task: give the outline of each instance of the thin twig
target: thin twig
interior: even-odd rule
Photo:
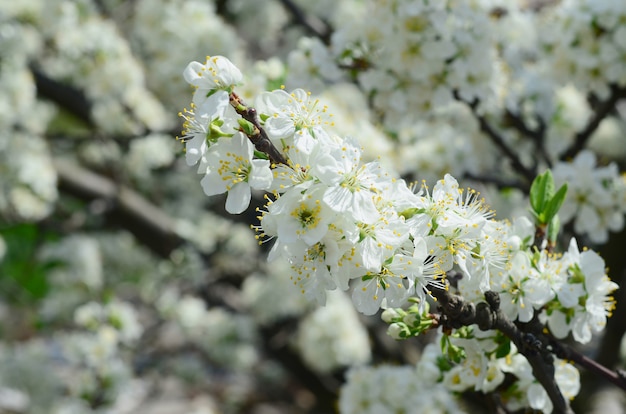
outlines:
[[[505,114],[506,118],[505,118],[508,123],[519,132],[532,140],[535,144],[539,153],[542,157],[550,169],[552,162],[545,147],[545,140],[546,124],[540,116],[536,116],[538,124],[537,129],[534,130],[530,128],[519,114],[515,114],[509,110],[506,110]],[[537,170],[537,165],[535,165],[533,169]]]
[[[582,354],[574,349],[563,344],[555,340],[551,340],[550,343],[556,356],[560,358],[572,361],[597,375],[606,379],[626,392],[626,379],[622,373],[618,371],[614,371],[602,365],[596,361]]]
[[[181,245],[186,241],[175,231],[176,225],[168,214],[129,187],[119,185],[107,178],[80,166],[73,161],[57,158],[53,162],[58,175],[59,188],[66,193],[87,201],[102,200],[108,203],[112,207],[106,213],[112,220],[117,222],[132,233],[144,244],[156,253],[163,257],[168,257],[174,249]]]
[[[530,183],[535,177],[535,172],[525,166],[515,152],[508,145],[502,136],[491,125],[487,120],[485,116],[478,113],[478,100],[474,100],[473,102],[467,102],[462,99],[456,91],[454,95],[456,99],[468,105],[474,115],[479,123],[481,131],[489,137],[494,144],[511,162],[514,169],[520,174]]]
[[[514,188],[522,191],[526,193],[529,191],[529,186],[521,181],[508,179],[504,178],[500,176],[492,175],[486,175],[474,174],[470,172],[465,172],[463,177],[466,179],[476,181],[482,183],[488,183],[493,184],[499,189]]]
[[[231,105],[239,115],[254,126],[254,132],[251,134],[247,134],[248,137],[258,151],[262,152],[268,155],[273,164],[288,164],[287,160],[277,148],[273,145],[266,132],[261,125],[258,118],[256,109],[252,107],[247,106],[239,96],[235,92],[230,92],[230,103]]]
[[[92,104],[85,95],[84,92],[74,87],[51,78],[43,72],[35,67],[31,67],[31,69],[37,90],[37,94],[41,97],[49,100],[67,110],[83,122],[89,127],[94,127],[95,123],[92,116]]]
[[[561,155],[560,159],[565,161],[574,157],[583,149],[590,138],[597,129],[603,119],[607,117],[615,107],[616,103],[621,99],[626,97],[626,88],[621,88],[614,84],[610,86],[610,94],[608,99],[597,106],[593,115],[585,127],[576,134],[574,141],[570,147]]]
[[[311,34],[317,37],[326,44],[330,44],[330,36],[332,31],[328,24],[323,21],[316,16],[307,14],[295,3],[291,0],[280,0],[284,7],[289,11],[296,23],[303,27]]]

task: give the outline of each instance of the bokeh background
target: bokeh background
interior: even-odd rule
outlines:
[[[441,10],[410,14],[411,7],[422,7],[427,1],[185,0],[0,0],[0,413],[335,413],[348,368],[363,366],[414,366],[430,336],[399,343],[389,338],[379,317],[362,317],[340,291],[330,294],[325,308],[307,301],[289,281],[289,264],[265,260],[271,243],[259,245],[251,226],[264,199],[257,193],[248,212],[233,217],[224,211],[224,197],[205,197],[196,170],[185,164],[178,113],[190,103],[192,92],[181,76],[188,62],[222,54],[239,66],[247,79],[238,92],[252,103],[256,94],[282,86],[312,90],[335,114],[335,133],[357,137],[368,159],[376,158],[406,179],[433,182],[452,172],[463,185],[479,188],[501,218],[527,215],[527,192],[534,173],[571,161],[585,149],[593,152],[598,164],[576,176],[554,175],[588,197],[572,199],[564,230],[601,253],[616,283],[626,278],[624,215],[626,211],[626,11],[619,0],[588,2],[441,1]],[[615,295],[618,305],[605,333],[582,350],[610,368],[623,366],[626,296],[620,289]],[[577,412],[626,412],[624,394],[583,373],[583,390],[575,403]],[[466,392],[460,404],[486,413],[494,407],[489,396]],[[574,208],[583,204],[595,209],[593,225]],[[403,393],[419,393],[419,384],[404,384]],[[591,175],[599,167],[607,170],[600,178]],[[432,412],[445,412],[443,405],[432,407]]]

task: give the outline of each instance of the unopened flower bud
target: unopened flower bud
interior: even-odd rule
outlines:
[[[396,309],[390,308],[388,308],[383,311],[381,315],[382,320],[386,323],[391,323],[395,320],[399,318],[400,318],[400,314],[398,313]]]
[[[403,323],[392,323],[389,327],[387,331],[387,334],[394,339],[399,340],[407,338],[410,334],[410,331],[407,326]]]

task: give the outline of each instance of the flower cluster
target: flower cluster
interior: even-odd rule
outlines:
[[[620,231],[624,226],[624,214],[626,214],[626,179],[620,175],[616,164],[611,164],[607,166],[597,166],[595,156],[591,151],[585,150],[580,152],[572,162],[562,162],[555,165],[554,170],[555,181],[559,184],[568,183],[568,196],[560,212],[561,218],[563,222],[573,221],[575,233],[588,236],[590,240],[596,243],[606,243],[608,239],[608,231]]]
[[[376,161],[362,162],[363,151],[352,137],[343,138],[332,133],[333,118],[327,107],[301,89],[264,92],[256,98],[256,109],[246,106],[233,89],[243,78],[238,69],[223,56],[209,57],[205,63],[191,62],[185,71],[185,79],[195,87],[192,110],[185,110],[185,137],[188,164],[199,163],[203,189],[209,195],[227,192],[226,210],[238,214],[249,206],[252,189],[268,191],[266,206],[258,209],[260,224],[255,226],[260,242],[273,240],[269,260],[284,259],[290,264],[290,279],[306,297],[324,305],[329,290],[350,290],[355,309],[369,316],[386,307],[385,320],[390,323],[389,334],[402,339],[438,325],[428,315],[427,301],[432,289],[450,289],[445,277],[451,271],[459,272],[453,286],[468,302],[484,302],[486,291],[498,293],[503,314],[512,321],[527,322],[538,320],[545,324],[555,338],[563,338],[571,333],[577,342],[586,343],[603,328],[615,304],[610,294],[618,287],[607,278],[603,261],[593,250],[580,252],[574,238],[567,252],[561,255],[535,248],[535,226],[523,217],[513,222],[497,220],[476,191],[461,189],[455,178],[448,174],[433,187],[408,185]],[[441,365],[439,381],[452,391],[472,390],[491,392],[503,382],[506,373],[515,374],[524,383],[509,394],[508,406],[524,405],[550,412],[552,404],[540,384],[533,379],[531,366],[517,351],[510,339],[492,330],[480,331],[474,324],[447,338],[442,358],[447,355],[448,365]],[[555,362],[557,382],[565,394],[573,397],[578,391],[578,372],[571,365]],[[402,306],[410,298],[416,304],[408,311],[389,309]],[[310,326],[302,340],[313,334]],[[513,364],[519,354],[524,362]],[[266,150],[256,151],[253,142]],[[455,353],[464,357],[449,359]]]
[[[588,90],[603,98],[609,94],[609,85],[626,86],[626,73],[623,69],[626,52],[626,30],[623,23],[626,16],[626,4],[619,1],[604,0],[598,1],[591,0],[579,1],[570,0],[561,2],[553,11],[553,15],[546,26],[549,31],[546,38],[551,40],[545,45],[551,52],[549,64],[553,69],[555,78],[566,79],[582,90]]]
[[[510,319],[524,323],[529,322],[535,317],[548,327],[550,333],[560,340],[571,334],[577,342],[588,343],[593,335],[603,330],[614,307],[614,301],[610,295],[618,286],[606,276],[603,260],[593,251],[579,251],[575,239],[571,241],[569,249],[564,255],[549,254],[545,251],[530,254],[525,244],[529,239],[532,227],[527,220],[522,220],[513,227],[512,236],[507,239],[511,249],[518,249],[500,272],[493,272],[490,282],[492,291],[499,293],[501,310]],[[441,338],[442,348],[431,351],[439,353],[441,372],[440,381],[450,390],[460,392],[468,390],[492,392],[503,383],[506,374],[513,374],[519,379],[513,388],[504,392],[506,405],[513,410],[527,406],[547,412],[552,411],[552,405],[541,385],[533,378],[531,366],[510,340],[494,330],[482,331],[474,324]],[[397,339],[402,339],[417,335],[432,328],[434,322],[427,310],[422,312],[414,305],[408,309],[387,309],[382,315],[384,321],[390,324],[388,334]],[[554,363],[556,381],[562,393],[572,399],[580,388],[578,371],[575,367],[557,359]],[[462,279],[458,282],[458,289],[466,298],[477,302],[481,300],[472,284]]]
[[[259,238],[276,238],[270,257],[284,256],[292,266],[292,280],[306,296],[324,303],[326,290],[353,288],[352,298],[357,309],[366,314],[373,314],[382,306],[400,306],[410,296],[425,297],[428,283],[438,283],[455,264],[483,290],[489,287],[489,268],[503,261],[508,253],[497,241],[498,226],[491,223],[492,214],[473,190],[464,192],[453,177],[448,175],[433,188],[432,193],[425,188],[416,193],[402,180],[398,180],[376,162],[361,163],[362,150],[353,139],[334,136],[324,127],[332,116],[304,91],[298,89],[288,93],[281,89],[261,94],[257,100],[260,119],[269,139],[281,152],[287,161],[271,169],[269,160],[256,157],[243,127],[232,129],[232,125],[245,125],[228,104],[234,85],[242,79],[239,72],[225,57],[210,57],[205,64],[191,63],[185,71],[186,80],[196,87],[194,98],[195,112],[185,112],[187,161],[200,162],[200,172],[205,174],[201,184],[208,195],[228,192],[225,209],[232,213],[241,213],[250,203],[250,189],[272,190],[273,197],[260,214]],[[218,139],[210,131],[216,125],[222,129]]]
[[[430,190],[424,185],[418,192],[375,162],[361,163],[362,151],[353,139],[334,136],[326,127],[333,119],[324,105],[299,88],[289,94],[281,89],[263,93],[257,98],[258,123],[287,161],[276,166],[254,149],[246,133],[249,129],[233,107],[244,105],[239,101],[232,105],[235,84],[241,81],[240,71],[223,56],[208,58],[204,65],[193,61],[185,71],[185,78],[195,87],[194,100],[196,112],[186,112],[186,131],[187,161],[200,162],[200,172],[206,173],[201,182],[207,195],[228,192],[225,209],[236,214],[246,209],[251,199],[250,189],[271,190],[272,196],[260,212],[259,239],[274,239],[270,261],[282,256],[291,264],[293,283],[309,298],[324,304],[327,290],[351,288],[354,305],[362,313],[373,314],[383,307],[400,307],[410,296],[417,296],[423,304],[431,284],[446,286],[442,280],[451,269],[458,269],[463,275],[457,286],[467,300],[481,301],[483,292],[490,290],[503,294],[506,316],[526,322],[547,305],[552,327],[563,336],[573,329],[577,341],[589,341],[588,331],[601,329],[612,302],[606,297],[616,286],[605,280],[603,267],[584,270],[578,259],[591,253],[578,254],[574,243],[565,257],[530,252],[534,228],[528,220],[520,220],[514,224],[493,219],[493,213],[474,190],[461,190],[456,180],[448,174]],[[558,315],[568,313],[566,328],[557,322]],[[219,137],[210,132],[213,126],[221,127]],[[587,303],[578,310],[573,305],[578,303]]]
[[[546,271],[549,278],[550,287],[557,300],[547,304],[545,312],[540,315],[540,319],[546,320],[552,334],[558,338],[564,338],[571,332],[575,340],[582,343],[590,342],[593,333],[599,333],[605,328],[607,316],[611,316],[616,304],[610,294],[618,288],[617,284],[609,280],[605,268],[604,261],[596,252],[589,250],[580,252],[575,239],[572,239],[568,250],[557,267],[558,271],[554,271],[544,264],[539,261],[539,269]]]
[[[506,374],[513,374],[518,379],[502,393],[504,403],[508,409],[513,410],[529,407],[542,412],[551,412],[553,408],[546,392],[533,376],[532,368],[525,357],[511,344],[506,339],[492,331],[483,332],[471,327],[459,335],[448,336],[446,353],[442,355],[435,344],[428,345],[432,348],[429,352],[438,355],[439,366],[443,367],[441,381],[448,390],[460,392],[469,390],[487,392],[491,392],[503,384]],[[559,388],[566,398],[574,398],[580,390],[580,374],[572,364],[556,359],[554,363],[554,377]],[[463,357],[455,361],[450,355],[454,355],[459,352]]]
[[[241,72],[229,61],[219,56],[207,59],[206,63],[193,62],[185,69],[185,80],[195,87],[195,91],[191,110],[186,110],[181,115],[185,120],[182,140],[186,143],[187,164],[194,165],[200,161],[198,173],[206,173],[201,183],[207,196],[229,192],[225,207],[229,213],[238,214],[244,211],[250,203],[251,189],[268,190],[272,181],[268,160],[253,159],[254,147],[243,133],[234,130],[237,115],[229,104],[230,89],[242,80]],[[222,131],[230,129],[230,133]]]
[[[350,300],[343,292],[336,291],[329,294],[326,306],[318,308],[304,318],[299,327],[296,337],[297,345],[302,354],[303,360],[311,367],[320,372],[330,372],[338,368],[365,364],[371,360],[371,352],[369,342],[368,332],[358,319],[358,314],[355,310]]]
[[[157,131],[165,130],[172,123],[172,118],[162,105],[146,87],[143,67],[133,54],[128,44],[114,23],[102,17],[96,12],[97,6],[90,2],[69,2],[55,1],[41,3],[34,19],[43,36],[41,41],[55,46],[45,56],[41,66],[46,68],[46,74],[54,78],[67,80],[72,86],[83,89],[87,98],[91,99],[92,107],[89,116],[96,125],[109,133],[126,134],[139,133],[146,129]],[[92,58],[85,59],[86,54]]]
[[[548,326],[553,335],[559,338],[564,338],[571,332],[575,340],[581,343],[590,342],[593,333],[597,333],[603,330],[615,304],[610,294],[617,289],[618,285],[608,279],[603,259],[594,251],[586,250],[580,253],[576,240],[572,238],[567,252],[563,255],[549,252],[545,250],[533,251],[527,244],[532,238],[533,227],[527,219],[521,219],[511,228],[510,237],[506,240],[511,252],[511,257],[503,267],[491,273],[490,290],[499,293],[501,300],[501,307],[508,318],[522,322],[530,322],[534,316],[539,316]],[[471,284],[461,280],[459,284],[459,289],[467,300],[480,300]]]
[[[359,71],[358,80],[363,90],[372,95],[374,107],[385,114],[384,126],[393,132],[406,124],[406,119],[426,110],[443,106],[454,100],[455,93],[468,102],[476,100],[485,101],[492,98],[492,84],[497,68],[494,64],[495,50],[492,45],[489,15],[478,1],[440,1],[436,2],[395,0],[397,1],[375,2],[367,12],[376,17],[378,24],[373,25],[368,19],[356,19],[342,28],[334,35],[331,47],[342,67],[350,67]]]
[[[169,288],[162,293],[157,302],[157,306],[168,326],[163,340],[169,342],[169,346],[174,346],[185,340],[189,341],[223,366],[236,368],[243,371],[251,370],[259,361],[259,356],[256,349],[257,333],[255,326],[250,317],[233,313],[222,308],[212,307],[208,309],[204,301],[200,298],[188,295],[181,295],[175,288]]]
[[[376,367],[356,367],[347,372],[346,383],[342,388],[339,403],[340,412],[346,414],[359,413],[414,412],[419,406],[419,412],[428,413],[463,413],[467,411],[446,389],[437,379],[439,375],[436,346],[427,346],[417,367],[381,365]]]

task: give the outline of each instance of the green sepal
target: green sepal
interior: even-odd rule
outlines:
[[[244,133],[249,136],[254,135],[256,131],[256,127],[250,122],[242,118],[238,118],[238,122]]]
[[[255,158],[260,159],[269,160],[269,156],[265,153],[255,150],[254,149],[254,154]]]
[[[217,142],[219,138],[231,138],[234,134],[225,132],[220,128],[224,123],[224,121],[218,118],[212,122],[209,126],[206,136],[207,142],[212,143]]]
[[[373,279],[376,275],[368,273],[369,274],[363,275],[361,279],[363,282]]]
[[[482,245],[478,244],[470,251],[472,258],[476,259],[480,259],[481,257],[481,246]]]
[[[108,321],[111,326],[118,330],[121,330],[123,327],[123,325],[122,321],[119,317],[115,315],[111,315],[110,317],[109,315]]]
[[[541,258],[541,254],[539,250],[535,249],[532,255],[531,259],[531,263],[532,263],[534,268],[537,269],[538,264]]]
[[[578,283],[584,283],[585,279],[585,276],[580,267],[578,264],[574,264],[568,268],[570,275],[568,278],[567,282],[571,284]]]
[[[422,208],[417,208],[413,207],[415,208],[409,208],[399,213],[399,215],[405,218],[406,219],[408,219],[412,217],[417,214],[424,213],[426,209]]]
[[[450,341],[450,337],[448,335],[444,335],[441,339],[441,344],[442,354],[447,357],[448,360],[452,362],[457,364],[461,362],[465,357],[465,353],[464,349],[455,345]]]

